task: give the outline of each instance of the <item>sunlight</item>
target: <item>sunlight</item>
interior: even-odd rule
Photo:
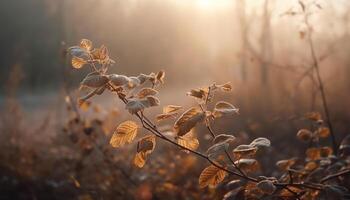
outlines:
[[[196,3],[198,7],[204,10],[212,10],[226,8],[232,5],[233,1],[231,0],[196,0]]]

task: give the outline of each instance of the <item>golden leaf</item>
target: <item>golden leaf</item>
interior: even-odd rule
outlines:
[[[178,113],[173,112],[173,113],[160,114],[156,116],[156,119],[158,122],[166,119],[172,118],[176,118],[176,117]]]
[[[93,59],[99,60],[103,61],[109,58],[108,53],[108,51],[107,46],[106,48],[103,44],[100,48],[95,49],[91,52]]]
[[[168,105],[164,107],[163,108],[163,113],[166,114],[173,112],[175,112],[183,108],[181,107],[183,106],[172,105]]]
[[[72,62],[71,62],[73,67],[76,69],[80,69],[81,68],[86,64],[88,63],[82,58],[80,58],[75,56],[72,58]]]
[[[264,180],[260,181],[257,185],[257,187],[264,193],[270,195],[274,193],[276,189],[276,187],[273,183],[272,181],[268,180]]]
[[[86,111],[90,108],[91,102],[89,101],[87,101],[79,99],[78,102],[78,106],[81,110]]]
[[[150,136],[146,136],[139,141],[137,147],[137,153],[134,158],[134,165],[140,168],[141,168],[144,166],[148,156],[150,154],[154,151],[156,142],[155,137],[154,135],[148,135]]]
[[[115,132],[114,132],[110,141],[110,144],[114,147],[120,147],[128,143],[131,143],[136,136],[137,132],[138,126],[135,122],[131,121],[125,121],[118,126]]]
[[[194,136],[192,131],[190,131],[190,132],[186,134],[183,136],[178,137],[177,142],[178,144],[191,150],[195,150],[199,147],[199,143],[198,139]],[[188,153],[190,152],[186,151],[184,151]]]
[[[88,51],[90,51],[92,47],[92,42],[90,40],[86,39],[82,39],[80,43],[80,47],[85,50]]]
[[[205,100],[207,98],[208,92],[208,88],[202,88],[198,89],[193,89],[189,92],[187,92],[187,95],[203,100]]]
[[[216,104],[214,109],[213,116],[216,117],[229,116],[234,114],[238,114],[239,113],[239,109],[235,107],[231,104],[227,102],[221,101]]]
[[[186,111],[179,117],[175,123],[174,127],[175,131],[177,134],[177,136],[182,136],[186,134],[188,132],[194,127],[195,127],[197,123],[204,120],[205,116],[204,112],[199,108],[195,107],[192,107]]]
[[[313,134],[312,133],[310,130],[306,129],[300,129],[297,134],[297,138],[301,140],[302,141],[306,142],[310,141],[310,138],[311,140]]]
[[[332,148],[328,147],[321,147],[320,150],[320,156],[323,157],[328,157],[333,154],[333,152]]]
[[[157,106],[161,103],[160,102],[158,98],[154,96],[147,96],[146,98],[141,100],[141,101],[147,109],[149,107]]]
[[[203,188],[207,186],[211,186],[214,187],[224,180],[224,179],[227,174],[227,172],[221,169],[220,169],[213,165],[210,165],[201,172],[199,179],[199,184],[200,188]]]
[[[309,158],[311,160],[317,160],[319,159],[321,155],[320,154],[320,149],[314,147],[310,147],[312,148],[308,148],[306,151],[306,155],[308,159]]]
[[[140,90],[137,94],[138,98],[143,99],[141,98],[145,98],[145,97],[154,95],[158,94],[158,91],[155,90],[151,88],[144,88]]]

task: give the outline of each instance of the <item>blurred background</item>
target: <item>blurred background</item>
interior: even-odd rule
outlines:
[[[0,184],[9,186],[0,190],[0,199],[45,199],[88,198],[99,199],[101,194],[107,199],[111,199],[111,194],[99,193],[95,186],[77,187],[78,191],[67,193],[64,182],[79,184],[74,169],[80,171],[81,155],[73,156],[75,150],[60,147],[70,142],[60,140],[65,137],[63,131],[69,121],[69,112],[66,108],[65,98],[68,93],[76,96],[79,83],[88,71],[73,69],[65,52],[68,47],[75,45],[83,38],[92,40],[95,46],[106,45],[116,63],[110,70],[111,73],[135,75],[166,70],[166,84],[161,88],[160,97],[162,105],[173,104],[191,105],[194,101],[186,97],[186,92],[193,88],[209,85],[214,82],[219,83],[232,82],[233,92],[227,96],[219,96],[240,108],[241,115],[217,124],[215,128],[243,135],[247,138],[262,136],[270,137],[276,150],[291,155],[298,153],[283,147],[294,140],[296,131],[307,123],[301,119],[305,113],[313,111],[324,112],[316,75],[312,69],[313,63],[309,39],[311,35],[325,90],[328,107],[338,143],[350,130],[350,109],[349,102],[350,78],[350,4],[349,0],[317,1],[305,0],[308,10],[309,30],[297,0],[97,0],[1,0],[0,5],[1,44],[0,55],[0,84],[1,142],[7,145],[2,147],[0,170],[2,178]],[[101,121],[112,116],[111,110],[117,110],[115,122],[130,118],[123,110],[123,106],[116,102],[111,95],[103,95],[96,99],[95,111],[83,112],[83,116],[91,121],[96,118]],[[146,179],[157,183],[161,182],[145,170],[142,175],[151,177],[135,183],[138,190],[147,197],[157,194],[149,184],[144,185],[142,181]],[[122,165],[122,174],[138,179],[140,172],[125,172]],[[55,166],[64,166],[61,172],[52,172]],[[13,194],[13,191],[23,191],[24,197]],[[284,154],[278,153],[272,161],[282,158]],[[72,168],[69,159],[78,159]],[[160,108],[149,112],[159,114]],[[80,176],[88,179],[88,173]],[[164,168],[157,165],[154,170]],[[124,163],[126,170],[130,163]],[[47,191],[47,196],[39,196]],[[66,154],[75,158],[66,158]],[[116,193],[121,196],[131,195]],[[97,108],[104,110],[96,112]],[[40,186],[33,186],[33,182]]]

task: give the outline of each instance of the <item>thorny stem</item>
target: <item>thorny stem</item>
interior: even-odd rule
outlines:
[[[316,54],[312,37],[312,27],[309,22],[308,14],[305,10],[302,3],[300,2],[299,2],[303,9],[304,17],[304,21],[306,25],[308,28],[308,42],[313,62],[313,67],[316,72],[317,79],[319,84],[318,84],[321,95],[323,107],[326,117],[326,121],[329,127],[330,131],[331,138],[333,151],[336,155],[337,153],[337,145],[335,137],[335,135],[332,123],[331,123],[329,110],[326,97],[324,86],[320,73],[319,66],[318,58],[317,58]]]

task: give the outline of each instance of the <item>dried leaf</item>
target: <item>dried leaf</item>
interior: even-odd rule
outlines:
[[[110,74],[109,76],[108,74],[108,78],[111,83],[115,86],[117,87],[122,86],[129,84],[130,80],[127,76],[114,74]]]
[[[139,79],[136,77],[129,77],[129,81],[127,86],[128,86],[129,89],[132,89],[137,87],[141,84]]]
[[[280,169],[284,171],[289,169],[289,168],[295,164],[296,160],[297,159],[291,159],[287,160],[281,160],[276,163],[276,166],[280,168]]]
[[[228,149],[229,145],[229,140],[225,141],[212,145],[209,149],[208,147],[207,153],[208,157],[212,160],[216,160],[221,155]]]
[[[235,107],[231,104],[227,102],[221,101],[216,104],[213,112],[213,116],[217,118],[218,117],[226,116],[230,116],[234,114],[238,114],[239,113],[239,109]]]
[[[249,145],[240,145],[236,147],[233,151],[234,155],[239,158],[241,157],[245,157],[255,155],[257,151],[257,147],[256,147]]]
[[[156,78],[162,85],[164,83],[165,73],[164,71],[159,71],[156,76]]]
[[[236,140],[236,137],[232,135],[222,134],[215,136],[214,140],[213,141],[215,144],[223,142],[230,143]]]
[[[85,50],[88,51],[90,51],[92,47],[92,42],[90,40],[86,39],[82,39],[80,43],[80,47]]]
[[[158,94],[158,91],[155,90],[151,88],[144,88],[140,90],[137,94],[138,98],[143,99],[141,98],[145,98],[145,97],[154,95]]]
[[[250,146],[256,147],[260,148],[258,147],[270,147],[271,143],[270,140],[269,140],[265,138],[259,137],[261,138],[258,138],[254,140],[250,143]]]
[[[137,149],[137,153],[134,158],[134,163],[137,167],[142,168],[144,165],[147,159],[148,155],[152,153],[154,150],[156,142],[155,137],[154,135],[150,135],[143,138],[138,142]]]
[[[276,191],[276,186],[274,185],[272,181],[268,180],[264,180],[260,181],[257,185],[257,186],[262,192],[266,194],[271,195]]]
[[[142,103],[144,104],[146,108],[150,107],[157,106],[161,103],[160,102],[158,98],[154,96],[147,96],[146,98],[141,100]]]
[[[227,82],[227,83],[220,85],[216,85],[217,87],[226,92],[228,92],[232,90],[232,86],[230,82]]]
[[[259,169],[259,162],[258,164],[257,160],[253,159],[240,159],[236,161],[235,160],[235,164],[242,170],[246,172],[253,172]]]
[[[187,92],[187,95],[203,100],[205,100],[207,98],[208,92],[208,88],[202,88],[198,89],[193,89],[189,92]]]
[[[182,109],[182,106],[172,105],[168,105],[164,107],[163,108],[163,113],[165,114],[178,111],[178,110]]]
[[[313,135],[311,131],[307,129],[303,129],[299,130],[297,134],[297,138],[304,142],[306,142],[310,141]]]
[[[143,111],[146,107],[142,101],[138,99],[129,99],[129,101],[127,103],[125,108],[132,114],[135,114],[140,111]]]
[[[317,160],[319,159],[321,155],[320,154],[320,150],[319,148],[311,147],[312,148],[308,148],[306,151],[306,155],[308,159],[313,160]]]
[[[108,76],[100,75],[87,75],[89,76],[85,77],[81,83],[82,87],[83,86],[94,88],[99,88],[103,86],[109,81],[107,77]]]
[[[106,48],[103,44],[100,48],[95,49],[91,52],[93,59],[103,61],[109,59],[108,53],[109,54],[107,47]]]
[[[227,174],[227,172],[221,169],[220,169],[213,165],[210,165],[201,172],[199,179],[199,184],[200,188],[204,188],[205,187],[210,186],[214,187],[224,180],[224,179]]]
[[[328,157],[332,155],[333,153],[333,152],[332,148],[328,147],[322,147],[318,150],[320,150],[320,156],[323,157]]]
[[[158,122],[166,119],[173,118],[175,119],[178,114],[178,113],[173,112],[173,113],[160,114],[156,116],[156,119]]]
[[[177,120],[175,123],[174,127],[175,131],[177,134],[177,136],[182,136],[186,134],[188,132],[194,127],[196,126],[196,124],[204,120],[205,116],[204,112],[199,108],[195,107],[193,107],[183,113]]]
[[[199,147],[199,143],[198,139],[194,136],[192,131],[188,133],[183,136],[178,137],[177,142],[178,144],[191,150],[195,150]],[[186,151],[184,151],[188,153],[190,152]]]
[[[118,126],[115,132],[114,132],[110,141],[110,143],[114,148],[120,147],[128,143],[131,143],[136,136],[137,132],[138,126],[135,122],[131,121],[125,121]]]
[[[73,67],[76,69],[80,69],[81,68],[86,64],[87,64],[87,60],[86,62],[85,59],[74,56],[72,59],[72,63],[71,61]]]
[[[85,59],[89,59],[89,55],[87,51],[78,46],[74,46],[69,48],[68,47],[68,52],[73,56]]]

